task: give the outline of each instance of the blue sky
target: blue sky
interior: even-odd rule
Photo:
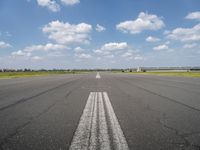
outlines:
[[[116,0],[25,0],[0,0],[0,68],[31,68],[35,69],[46,68],[50,69],[55,68],[125,68],[141,66],[200,66],[200,0]]]

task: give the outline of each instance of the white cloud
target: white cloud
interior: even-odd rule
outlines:
[[[62,0],[60,1],[67,5],[74,5],[80,3],[80,0]]]
[[[48,34],[48,38],[54,40],[59,43],[64,44],[70,44],[81,43],[85,43],[85,44],[89,43],[90,39],[89,33],[92,31],[92,27],[90,24],[82,23],[76,25],[74,24],[69,24],[68,22],[64,23],[57,20],[58,21],[53,21],[43,27],[43,32]]]
[[[23,51],[27,52],[40,51],[55,51],[67,49],[67,47],[65,45],[57,44],[48,43],[44,45],[33,45],[25,48]]]
[[[42,60],[42,57],[37,56],[33,56],[32,58],[31,56],[31,59],[37,61],[38,60]]]
[[[131,20],[122,22],[116,25],[116,29],[117,29],[125,33],[137,34],[140,33],[145,30],[157,30],[163,28],[165,25],[161,18],[156,15],[152,14],[148,14],[148,13],[141,12],[138,16],[139,17],[135,20]]]
[[[88,59],[92,57],[90,54],[82,53],[76,53],[75,56],[81,59]]]
[[[196,20],[200,21],[200,11],[195,11],[197,12],[192,12],[188,14],[185,18],[187,19]]]
[[[128,57],[129,58],[133,56],[133,53],[129,51],[125,52],[122,56],[123,57]]]
[[[99,49],[94,50],[92,51],[96,54],[100,54],[99,55],[103,54],[103,51]]]
[[[123,57],[131,57],[135,55],[133,54],[139,52],[137,51],[131,50],[127,50],[122,56]]]
[[[167,45],[163,44],[164,45],[159,45],[153,48],[153,50],[158,51],[164,50],[168,50],[169,48]]]
[[[107,43],[102,46],[101,49],[102,50],[110,51],[121,50],[128,48],[128,44],[125,42],[118,43],[114,42],[110,42],[112,43]]]
[[[108,55],[103,56],[106,58],[111,58],[109,59],[116,57],[112,54]]]
[[[138,55],[133,58],[136,60],[144,60],[144,58],[142,56]]]
[[[165,30],[163,33],[165,35],[167,35],[171,32],[169,30]]]
[[[60,51],[53,51],[47,54],[49,55],[46,56],[55,57],[61,57],[66,56]]]
[[[165,44],[168,45],[172,42],[169,41],[166,41]]]
[[[31,57],[33,52],[37,51],[42,52],[59,52],[61,50],[67,49],[67,47],[63,45],[48,43],[44,45],[34,45],[26,47],[24,49],[12,52],[11,55],[11,56],[15,58],[16,57],[22,57],[29,58]]]
[[[184,42],[196,41],[200,41],[200,24],[195,25],[194,27],[190,28],[177,28],[171,31],[167,36],[169,39],[178,40]]]
[[[76,57],[80,59],[87,59],[92,58],[92,55],[87,53],[86,54],[84,49],[80,47],[76,47],[74,50],[75,54],[75,58]]]
[[[187,44],[183,45],[183,48],[188,49],[196,47],[198,45],[195,43],[190,43],[192,44]]]
[[[58,12],[60,10],[60,6],[57,4],[55,0],[37,0],[38,5],[44,7],[46,7],[50,10],[54,12]]]
[[[149,42],[156,42],[160,41],[160,39],[155,37],[150,36],[146,38],[146,41]]]
[[[23,52],[22,50],[17,50],[19,51],[12,52],[11,55],[13,58],[20,57],[27,57],[27,58],[31,56],[31,53],[27,52]]]
[[[121,55],[122,57],[126,58],[127,60],[131,60],[131,59],[139,60],[140,59],[140,60],[143,59],[139,54],[137,54],[139,52],[139,50],[128,50],[128,51],[126,51],[125,53]],[[141,58],[141,59],[140,59]]]
[[[96,31],[101,32],[106,30],[106,28],[98,24],[96,26]]]
[[[120,43],[114,42],[109,42],[111,43],[107,43],[101,46],[101,48],[94,50],[93,51],[95,55],[96,53],[98,60],[102,58],[110,59],[115,58],[119,58],[121,57],[126,59],[127,60],[136,59],[134,58],[140,55],[138,53],[141,51],[137,49],[132,49],[131,46],[130,46],[125,42],[118,42]]]
[[[74,49],[75,53],[83,53],[85,50],[84,49],[80,47],[77,47]]]
[[[0,41],[0,49],[3,48],[7,48],[12,47],[10,44],[3,41]]]
[[[117,54],[118,54],[122,52],[122,50],[124,50],[128,48],[128,44],[125,42],[119,42],[121,43],[113,42],[109,42],[111,43],[107,43],[103,45],[102,45],[100,49],[93,50],[93,51],[96,55],[100,55],[104,57],[105,58],[112,58]]]

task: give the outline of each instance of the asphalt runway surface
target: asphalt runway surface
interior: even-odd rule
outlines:
[[[0,79],[0,149],[5,150],[82,150],[86,149],[97,150],[105,149],[122,150],[130,149],[131,150],[200,150],[200,78],[169,77],[148,75],[136,75],[100,72],[96,73],[72,75],[59,75],[27,78],[5,79]]]

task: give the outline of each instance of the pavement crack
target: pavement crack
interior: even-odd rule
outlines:
[[[52,88],[48,89],[37,94],[26,98],[22,98],[22,99],[16,101],[16,102],[6,106],[0,108],[0,111],[2,111],[15,106],[19,104],[23,103],[32,99],[40,96],[54,90],[64,86],[74,81],[75,80],[71,80],[71,81],[65,83]]]
[[[9,138],[10,139],[20,133],[21,130],[23,129],[33,121],[41,116],[45,113],[49,111],[57,102],[54,103],[47,107],[47,108],[37,115],[33,117],[29,118],[29,120],[23,124],[14,129],[14,133],[13,131],[12,133],[7,135],[0,143],[0,148],[4,147],[2,146],[9,142]]]
[[[58,101],[56,101],[50,105],[45,109],[37,115],[29,118],[28,121],[21,125],[15,128],[13,132],[9,134],[1,141],[0,142],[0,149],[4,149],[4,147],[5,147],[8,142],[9,144],[9,139],[10,139],[20,133],[21,129],[22,130],[28,125],[36,119],[38,118],[49,111],[49,110],[55,106]],[[73,89],[67,92],[66,97],[68,97],[72,92],[75,88],[73,88]],[[60,86],[59,87],[66,85],[66,83],[64,84],[63,84]],[[67,82],[67,84],[68,83],[70,82]],[[73,81],[69,81],[71,82]],[[55,89],[54,87],[53,89]],[[57,87],[58,89],[58,86]]]
[[[152,91],[142,87],[134,84],[132,84],[129,82],[128,82],[125,80],[124,82],[130,85],[132,85],[140,89],[142,89],[142,90],[152,94],[163,98],[174,103],[178,104],[193,110],[200,112],[200,109],[194,107],[186,104],[173,99],[168,97],[164,96]]]
[[[192,147],[198,150],[200,150],[200,145],[195,144],[191,143],[188,139],[189,136],[200,133],[200,131],[196,132],[188,133],[182,133],[177,129],[170,126],[165,123],[166,115],[165,113],[161,115],[163,115],[163,120],[159,119],[158,120],[159,123],[165,128],[172,131],[174,133],[184,141],[182,142],[171,142],[169,143],[177,145],[181,146],[179,145],[186,147]],[[162,95],[160,95],[154,92],[144,88],[137,85],[133,84],[130,83],[125,80],[126,83],[130,85],[132,85],[147,92],[152,94],[166,99],[170,101],[184,106],[191,109],[195,110],[199,112],[200,110],[185,104],[177,101],[173,99],[166,97]],[[161,112],[154,110],[148,106],[147,105],[148,110],[155,111],[159,113],[161,113]]]
[[[183,90],[187,92],[191,92],[195,94],[199,94],[199,92],[193,91],[189,89],[185,89],[185,88],[173,85],[171,85],[160,83],[152,82],[152,79],[150,80],[144,78],[142,79],[136,79],[140,81],[146,80],[144,81],[147,82],[151,84],[153,84],[151,83],[155,84],[167,87],[177,88]],[[154,81],[158,81],[156,80],[154,79]],[[162,81],[161,79],[160,81]]]
[[[192,136],[193,135],[200,134],[200,131],[195,131],[197,132],[184,133],[183,135],[186,137]]]
[[[176,142],[171,142],[171,144],[179,145],[187,147],[192,147],[198,149],[196,150],[200,150],[200,145],[194,144],[193,144],[186,138],[190,135],[193,135],[189,133],[189,134],[182,133],[177,129],[166,124],[165,121],[160,120],[160,124],[165,128],[174,132],[175,134],[176,135],[182,139],[183,140],[182,144],[180,141],[180,143]]]

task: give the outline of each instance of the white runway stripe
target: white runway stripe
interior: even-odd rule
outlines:
[[[98,149],[103,150],[109,150],[113,149],[120,150],[127,150],[129,149],[127,143],[120,126],[118,121],[111,104],[108,96],[106,92],[95,92],[91,92],[89,96],[85,107],[82,115],[80,119],[79,124],[73,138],[70,148],[70,150],[94,150]],[[108,129],[112,131],[108,133]]]
[[[101,77],[99,72],[97,72],[96,79],[100,79]]]
[[[90,139],[89,146],[89,150],[93,150],[97,149],[97,143],[98,139],[97,134],[97,95],[98,97],[97,93],[95,93],[94,102],[95,100],[94,105],[93,113],[92,117],[92,121],[90,133]]]
[[[71,145],[70,150],[87,150],[89,146],[90,137],[90,133],[92,121],[92,118],[94,106],[94,102],[95,93],[93,92],[91,92],[88,99],[84,110],[80,120],[79,123],[78,127],[76,131]]]
[[[99,97],[99,136],[100,150],[108,150],[112,149],[110,147],[110,141],[109,137],[108,130],[105,113],[103,102],[102,93],[100,92],[98,93]]]
[[[114,112],[113,108],[111,104],[108,96],[106,92],[103,93],[106,106],[108,112],[108,116],[111,124],[111,128],[113,136],[115,149],[118,150],[128,150],[129,148],[121,128],[119,124],[118,120]]]

